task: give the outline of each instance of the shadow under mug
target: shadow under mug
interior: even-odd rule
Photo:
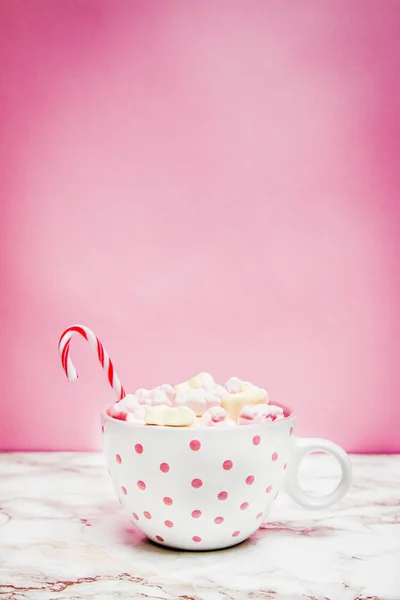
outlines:
[[[296,416],[283,405],[285,418],[274,422],[225,428],[198,427],[182,428],[148,426],[120,421],[109,416],[106,411],[102,414],[104,456],[118,497],[136,527],[152,541],[165,546],[186,550],[211,550],[224,548],[240,543],[253,534],[266,519],[279,492],[284,489],[300,506],[315,509],[331,506],[343,497],[351,485],[351,466],[347,453],[333,442],[316,438],[296,438],[295,433]],[[323,452],[331,455],[339,462],[341,477],[336,489],[324,496],[313,496],[302,488],[298,479],[300,463],[306,455],[313,452]]]

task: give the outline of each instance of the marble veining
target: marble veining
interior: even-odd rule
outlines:
[[[253,599],[289,600],[400,600],[400,456],[352,456],[354,484],[350,492],[336,507],[321,511],[307,511],[297,506],[282,492],[269,519],[251,539],[231,549],[216,552],[188,553],[160,548],[145,540],[129,521],[117,501],[101,454],[67,453],[0,453],[0,597],[9,600],[101,599],[230,600]],[[321,492],[331,490],[338,472],[330,457],[315,454],[306,459],[302,468],[303,487]]]

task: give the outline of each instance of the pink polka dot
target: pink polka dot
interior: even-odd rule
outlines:
[[[163,500],[164,504],[168,506],[172,505],[173,504],[173,500],[169,497],[164,497]]]
[[[257,436],[254,436],[252,441],[255,446],[259,445],[261,441],[261,437],[259,435],[255,435]]]
[[[232,533],[232,537],[236,537],[240,535],[240,531],[238,530],[237,530]]]
[[[169,472],[170,468],[169,464],[164,462],[160,464],[160,470],[164,473],[165,473]]]
[[[231,470],[233,466],[233,464],[231,460],[225,460],[222,466],[224,470]]]
[[[148,511],[144,511],[144,513],[143,513],[145,518],[150,520],[152,517],[152,516]]]
[[[124,495],[127,495],[127,489],[123,486],[121,486],[121,490]]]
[[[219,516],[214,519],[214,523],[216,524],[220,524],[223,523],[224,519],[223,517]]]
[[[285,463],[283,467],[283,468],[285,471],[287,467],[287,463]]]
[[[257,519],[261,519],[263,514],[261,511],[260,514],[259,512],[256,518]]]
[[[293,433],[293,427],[290,427],[289,434],[291,437]]]
[[[190,446],[191,450],[196,451],[198,451],[201,447],[201,443],[199,440],[195,439],[190,442]]]
[[[192,541],[198,543],[202,541],[202,538],[198,536],[193,536],[192,539]]]
[[[142,444],[137,443],[134,448],[136,453],[141,454],[143,453],[143,448]]]
[[[143,491],[144,490],[146,489],[146,483],[140,480],[138,482],[137,480],[137,485],[139,489]]]
[[[201,479],[196,478],[194,479],[193,479],[191,483],[192,487],[197,489],[198,488],[202,487],[203,483]]]
[[[102,432],[104,435],[104,425],[102,425]]]
[[[222,501],[226,500],[228,497],[228,493],[225,491],[221,491],[218,495],[218,499]]]
[[[270,485],[266,488],[266,493],[268,494],[272,491],[273,487],[274,486]]]
[[[118,454],[116,454],[116,461],[119,465],[120,464],[122,463],[122,459],[120,455]]]
[[[256,478],[252,475],[251,475],[246,478],[246,484],[248,485],[252,485],[254,483],[255,479]]]
[[[164,523],[166,527],[171,528],[174,526],[173,522],[169,520],[166,520]]]
[[[192,510],[191,516],[194,518],[199,518],[201,515],[202,514],[200,510],[194,510],[193,512]]]
[[[278,453],[276,452],[275,451],[272,455],[272,461],[276,461],[278,458]]]
[[[248,502],[244,502],[240,505],[240,509],[242,510],[246,510],[248,508],[249,504]]]
[[[139,520],[139,518],[137,514],[133,512],[132,514],[135,520]]]
[[[155,536],[158,541],[160,542],[164,542],[164,538],[158,535]]]

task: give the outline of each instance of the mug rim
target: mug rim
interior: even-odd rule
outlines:
[[[246,430],[275,427],[281,424],[295,421],[296,416],[292,409],[286,405],[274,401],[274,406],[278,406],[284,410],[284,419],[269,421],[262,423],[254,423],[240,426],[220,428],[219,427],[201,426],[156,426],[158,425],[149,426],[146,424],[120,420],[113,417],[108,414],[109,409],[116,403],[109,404],[102,412],[102,417],[106,423],[106,421],[121,425],[130,428],[145,428],[146,430],[157,428],[161,431],[168,431],[172,430],[178,432],[197,431],[230,432],[234,432],[245,428]]]

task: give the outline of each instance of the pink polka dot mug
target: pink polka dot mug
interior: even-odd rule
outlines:
[[[211,550],[225,548],[242,542],[258,529],[261,523],[265,521],[277,495],[283,489],[303,507],[324,508],[337,502],[348,491],[351,481],[351,466],[346,452],[332,442],[320,439],[301,439],[294,436],[295,416],[283,406],[286,418],[272,422],[225,428],[197,427],[156,427],[120,421],[103,413],[103,448],[107,465],[118,496],[136,526],[151,540],[162,545],[185,550]],[[341,469],[341,478],[336,489],[324,497],[312,496],[302,489],[298,481],[298,468],[305,455],[316,451],[328,453],[337,459]]]

